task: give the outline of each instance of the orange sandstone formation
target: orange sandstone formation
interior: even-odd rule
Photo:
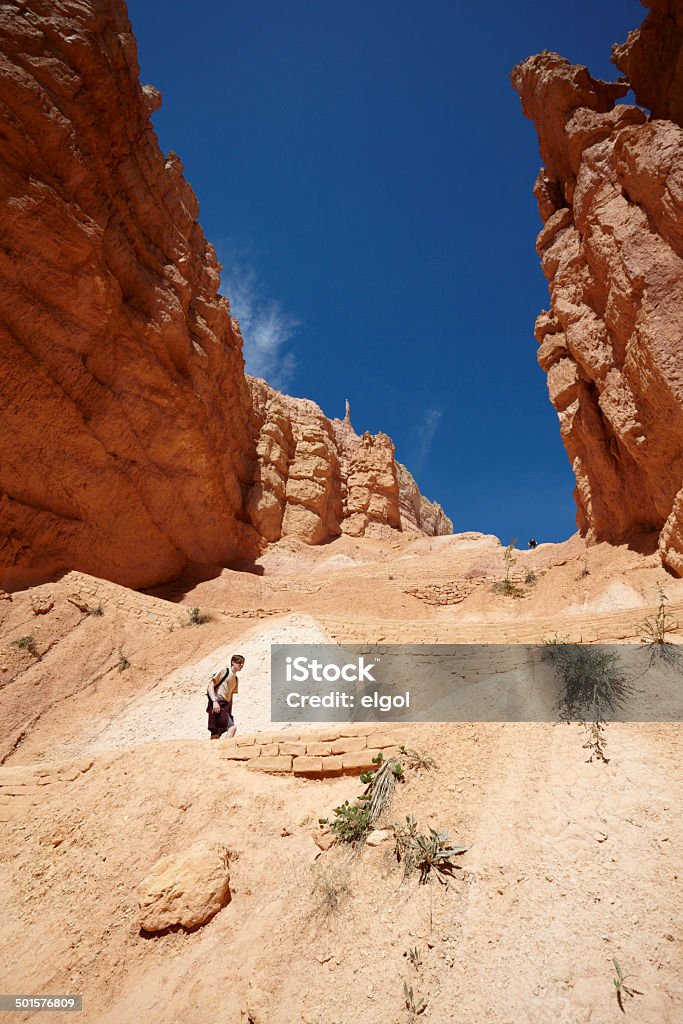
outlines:
[[[219,293],[220,266],[198,223],[198,204],[176,154],[162,154],[149,117],[162,101],[156,89],[140,85],[135,42],[123,0],[7,0],[0,6],[0,230],[0,342],[3,351],[0,417],[0,586],[16,588],[71,566],[131,586],[149,586],[178,575],[188,562],[224,564],[253,554],[267,541],[289,532],[316,543],[347,528],[360,533],[374,521],[400,528],[395,467],[389,439],[371,443],[367,468],[348,462],[352,475],[342,483],[344,466],[333,428],[314,405],[276,396],[245,379],[239,331]]]
[[[254,482],[247,498],[247,513],[256,530],[270,542],[285,536],[296,536],[314,545],[344,533],[353,536],[381,536],[391,529],[434,535],[452,533],[452,524],[439,506],[424,499],[408,471],[395,460],[393,443],[385,434],[358,436],[351,425],[348,407],[345,420],[328,420],[314,402],[282,395],[257,378],[247,378],[251,388],[257,433],[257,463]]]
[[[511,78],[521,97],[523,110],[536,124],[543,163],[534,189],[544,225],[536,245],[550,287],[551,309],[540,314],[536,326],[540,364],[547,372],[550,397],[558,412],[562,436],[575,472],[578,528],[590,538],[619,542],[657,541],[665,565],[683,575],[683,176],[683,132],[677,123],[632,105],[614,105],[628,91],[628,82],[608,83],[594,80],[586,69],[546,51],[519,64]],[[654,40],[651,32],[630,35],[628,43],[615,51],[619,67],[636,69],[636,99],[641,78],[646,82],[646,97],[670,117],[677,111],[677,97],[683,85],[673,54],[664,61],[662,46],[650,61],[646,45]],[[668,66],[666,82],[654,88],[664,63]],[[653,8],[679,7],[658,2]]]

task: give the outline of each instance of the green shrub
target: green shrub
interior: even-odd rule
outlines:
[[[357,803],[351,804],[348,800],[334,810],[334,816],[331,820],[327,818],[319,818],[320,825],[328,825],[339,841],[354,844],[364,841],[371,826],[369,808]]]

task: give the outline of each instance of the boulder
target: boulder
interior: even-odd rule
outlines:
[[[184,851],[163,857],[154,864],[139,887],[140,928],[147,932],[159,932],[174,926],[193,929],[207,922],[230,901],[228,850],[225,846],[199,841]]]

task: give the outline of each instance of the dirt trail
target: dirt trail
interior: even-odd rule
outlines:
[[[618,1020],[621,1016],[610,980],[615,957],[641,993],[631,1007],[636,1020],[673,1024],[681,1018],[683,952],[678,938],[683,832],[675,792],[683,781],[679,763],[683,734],[678,727],[620,726],[609,730],[610,764],[588,763],[580,751],[580,727],[509,726],[500,731],[499,778],[489,785],[468,858],[468,901],[458,925],[457,960],[443,997],[459,1007],[462,1020],[476,1019],[482,1008],[482,993],[488,993],[490,1019],[503,1021],[521,1014],[532,1024],[543,1024],[550,1019],[565,1024]]]
[[[680,812],[683,731],[679,725],[610,725],[607,764],[587,762],[581,729],[562,725],[456,724],[415,727],[414,744],[437,761],[440,771],[412,776],[397,790],[390,820],[416,814],[421,829],[444,829],[468,850],[450,887],[403,882],[388,843],[346,860],[334,849],[321,854],[311,837],[319,818],[361,790],[355,778],[311,781],[252,773],[205,739],[204,676],[237,648],[248,656],[238,711],[240,729],[269,729],[269,643],[302,639],[423,642],[537,641],[556,632],[573,638],[638,641],[642,620],[656,610],[657,583],[665,584],[673,616],[683,622],[683,581],[670,580],[652,557],[601,545],[588,549],[577,539],[520,553],[515,568],[523,596],[511,600],[490,590],[501,574],[501,547],[493,538],[404,539],[399,543],[341,540],[323,550],[276,544],[262,559],[263,576],[224,570],[208,580],[199,576],[151,598],[86,579],[88,602],[104,604],[102,617],[80,613],[65,598],[71,582],[36,588],[0,605],[0,699],[6,767],[0,769],[0,881],[7,909],[0,924],[0,987],[5,991],[81,991],[85,997],[84,1024],[183,1024],[190,1019],[213,1024],[411,1024],[403,993],[404,982],[427,1001],[424,1024],[548,1024],[607,1024],[629,1018],[639,1024],[678,1024],[683,1017],[683,829]],[[199,931],[144,938],[137,923],[137,886],[156,858],[212,836],[231,850],[231,904]],[[620,1012],[614,995],[612,957],[618,960],[638,994]],[[207,625],[187,626],[193,605],[211,613]],[[35,596],[55,602],[47,615],[31,611]],[[11,642],[32,634],[39,655]],[[40,704],[34,727],[26,731],[26,711]],[[419,970],[407,959],[410,948],[420,948]]]

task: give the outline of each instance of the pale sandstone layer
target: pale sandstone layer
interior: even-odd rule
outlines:
[[[536,123],[543,165],[534,188],[544,225],[536,245],[550,289],[551,309],[540,314],[536,324],[539,363],[547,371],[549,394],[559,416],[562,437],[577,479],[578,528],[592,540],[640,542],[644,535],[657,539],[664,564],[678,574],[683,574],[683,171],[683,130],[669,120],[650,118],[639,106],[614,104],[627,91],[628,83],[606,83],[593,79],[585,68],[546,51],[519,64],[511,75],[525,114]],[[628,64],[627,52],[636,42],[633,36],[618,52],[620,67]],[[675,90],[670,74],[666,92],[669,110]]]
[[[0,9],[0,126],[3,160],[0,169],[0,342],[3,351],[0,420],[0,581],[5,588],[25,585],[65,568],[76,568],[132,586],[148,586],[177,576],[190,563],[224,564],[255,556],[265,541],[292,534],[314,544],[346,530],[361,534],[371,523],[401,529],[392,442],[380,435],[361,450],[339,452],[334,429],[315,405],[286,399],[268,402],[294,463],[279,481],[276,436],[268,443],[261,399],[245,380],[240,331],[219,291],[220,266],[198,223],[198,204],[176,154],[163,155],[150,120],[162,100],[156,88],[140,85],[136,46],[123,0],[8,0]],[[445,520],[429,511],[423,516],[427,529],[445,529]],[[352,477],[339,482],[347,463]]]

